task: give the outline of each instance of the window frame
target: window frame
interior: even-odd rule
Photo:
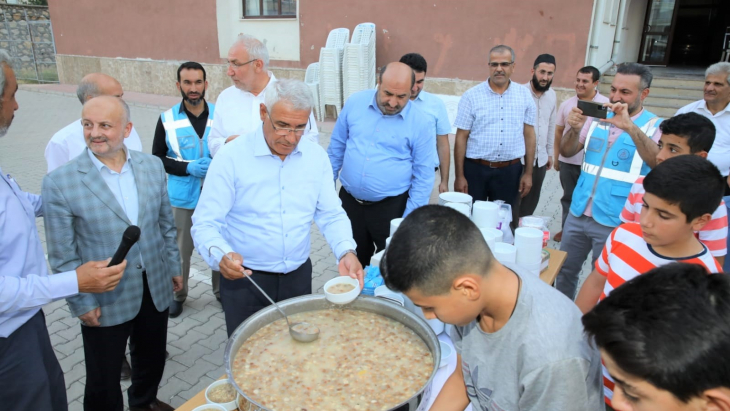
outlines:
[[[265,15],[261,14],[257,15],[246,15],[246,4],[247,0],[241,0],[242,8],[242,13],[243,19],[297,19],[297,8],[296,6],[294,14],[289,14]],[[264,8],[263,6],[264,0],[258,0],[259,6],[259,12],[263,13]],[[282,0],[275,0],[278,4],[278,12],[281,13],[282,7]],[[294,0],[295,7],[297,4],[297,0]]]

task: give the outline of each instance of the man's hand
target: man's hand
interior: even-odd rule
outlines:
[[[441,181],[441,182],[439,185],[439,194],[441,193],[448,192],[448,182],[446,181]]]
[[[586,122],[588,117],[583,116],[582,110],[574,106],[569,114],[567,120],[568,125],[577,133],[579,134]]]
[[[101,313],[100,307],[98,307],[78,317],[81,321],[83,325],[90,327],[96,327],[100,326],[99,320]]]
[[[547,167],[546,169],[550,171],[553,165],[553,157],[548,157]]]
[[[522,198],[523,198],[529,193],[532,187],[532,173],[524,172],[520,180],[519,190],[520,196]]]
[[[454,184],[454,191],[468,194],[468,185],[467,180],[463,177],[456,177]]]
[[[226,139],[224,144],[228,143],[228,142],[232,141],[238,137],[240,136],[238,135],[234,135],[230,136]]]
[[[554,170],[558,172],[560,171],[560,162],[559,160],[555,160],[553,166]],[[558,158],[558,156],[556,153],[555,158]]]
[[[628,104],[619,102],[615,103],[605,103],[604,106],[608,108],[615,113],[613,117],[605,119],[601,119],[600,121],[611,124],[618,128],[627,132],[633,127],[635,127],[635,125],[631,119],[629,111]]]
[[[112,258],[103,261],[90,261],[78,267],[76,270],[79,292],[82,293],[101,293],[113,290],[117,286],[121,279],[128,261],[124,260],[121,264],[111,267],[107,267]]]
[[[173,290],[173,292],[177,292],[183,289],[183,277],[181,276],[176,276],[172,278]]]
[[[244,275],[251,275],[253,271],[244,269],[242,264],[243,262],[243,258],[239,253],[230,252],[220,260],[219,265],[221,274],[228,280],[233,280],[242,279]]]
[[[199,178],[205,178],[208,169],[211,162],[211,158],[201,158],[188,163],[186,170],[189,175]]]
[[[348,252],[340,260],[338,266],[338,271],[341,276],[348,276],[358,280],[360,284],[360,288],[362,289],[364,285],[364,271],[362,266],[354,253]]]

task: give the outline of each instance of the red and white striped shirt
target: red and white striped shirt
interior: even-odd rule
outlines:
[[[709,249],[711,254],[716,257],[721,257],[727,255],[727,245],[728,227],[727,208],[723,200],[713,214],[711,219],[700,231],[695,233],[698,239]],[[643,187],[643,182],[644,176],[638,178],[632,187],[620,216],[621,221],[628,223],[639,223],[645,191]]]
[[[710,273],[722,272],[722,268],[709,251],[707,246],[703,244],[703,251],[696,255],[683,258],[672,258],[662,256],[652,249],[643,238],[640,224],[634,223],[627,223],[619,226],[609,235],[603,250],[595,265],[596,271],[607,279],[599,301],[604,299],[616,288],[628,281],[654,268],[677,262],[697,264],[701,265]],[[610,406],[613,395],[614,383],[604,365],[603,374],[605,402]]]

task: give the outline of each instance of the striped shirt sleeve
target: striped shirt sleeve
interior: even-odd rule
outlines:
[[[643,194],[644,196],[643,182],[644,176],[638,178],[632,186],[624,206],[619,217],[622,222],[627,223],[634,222],[638,223],[640,219],[641,211],[643,203]]]
[[[727,242],[728,228],[727,207],[723,201],[712,215],[711,221],[708,222],[698,233],[699,240],[707,246],[713,256],[718,257],[725,256],[727,253]]]

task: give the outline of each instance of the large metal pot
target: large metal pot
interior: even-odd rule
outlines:
[[[421,398],[422,393],[426,387],[429,387],[439,366],[441,354],[439,342],[436,335],[426,322],[411,312],[400,306],[379,298],[365,296],[361,296],[351,303],[344,306],[336,306],[326,300],[323,294],[303,296],[282,301],[278,305],[289,315],[311,311],[335,308],[360,310],[379,314],[399,322],[411,329],[423,340],[433,356],[434,364],[429,380],[418,392],[414,393],[411,399],[399,405],[393,409],[408,405],[410,410],[415,410]],[[243,397],[255,406],[249,411],[269,411],[253,400],[237,385],[232,376],[233,362],[240,347],[247,339],[264,326],[282,318],[274,306],[270,306],[252,315],[236,329],[229,339],[226,347],[225,354],[226,373],[229,381]]]

